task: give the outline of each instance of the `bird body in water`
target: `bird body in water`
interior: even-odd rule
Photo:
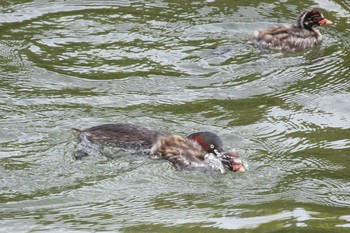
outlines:
[[[118,123],[120,124],[108,124],[96,126],[84,130],[74,129],[80,132],[79,135],[81,146],[75,153],[75,158],[80,159],[88,155],[93,151],[99,149],[98,145],[105,144],[111,145],[120,148],[141,150],[148,154],[153,158],[159,158],[167,160],[178,170],[211,170],[223,172],[226,170],[237,171],[245,171],[244,165],[236,153],[232,151],[225,152],[223,148],[223,143],[220,137],[211,132],[198,132],[190,135],[186,138],[176,135],[172,135],[164,132],[147,129],[147,128],[130,124]]]
[[[291,51],[296,50],[300,50],[313,47],[318,44],[322,41],[322,35],[319,30],[316,29],[317,26],[328,25],[332,24],[332,22],[324,17],[322,13],[317,10],[312,10],[310,11],[305,11],[299,15],[297,19],[296,24],[292,25],[277,25],[273,27],[258,31],[254,32],[251,40],[254,45],[262,49],[270,48],[271,49]]]

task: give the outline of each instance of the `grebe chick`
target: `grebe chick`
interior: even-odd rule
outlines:
[[[312,47],[318,44],[322,41],[322,36],[319,30],[316,29],[317,26],[328,25],[332,24],[332,22],[324,17],[322,13],[317,10],[313,10],[309,11],[305,11],[299,15],[297,19],[296,24],[292,25],[279,25],[259,31],[254,32],[251,40],[254,45],[262,49],[268,48],[273,49],[291,51],[296,50],[300,50]]]

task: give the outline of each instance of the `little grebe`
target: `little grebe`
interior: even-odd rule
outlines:
[[[116,147],[128,149],[134,149],[148,151],[152,158],[161,158],[170,161],[176,169],[181,170],[185,169],[189,170],[194,169],[219,171],[223,173],[225,170],[240,171],[245,171],[244,165],[235,152],[225,152],[223,148],[223,143],[219,136],[210,132],[199,132],[190,135],[186,138],[176,135],[171,135],[163,132],[151,130],[143,127],[130,124],[105,124],[82,130],[74,129],[80,132],[79,138],[83,148],[76,151],[75,157],[78,159],[88,155],[91,150],[98,148],[97,144],[108,144]]]
[[[318,44],[322,41],[322,36],[320,32],[315,28],[316,26],[327,25],[332,24],[332,22],[324,17],[318,10],[312,10],[310,11],[305,11],[298,17],[295,25],[277,25],[271,28],[270,28],[255,32],[252,37],[252,43],[258,47],[263,49],[268,48],[282,50],[300,50],[312,47]]]

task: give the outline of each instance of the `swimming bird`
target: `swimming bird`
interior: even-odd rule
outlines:
[[[98,150],[100,144],[106,144],[120,148],[141,150],[149,154],[151,158],[158,158],[167,160],[178,170],[210,170],[224,172],[225,170],[238,171],[246,171],[243,163],[237,154],[233,151],[226,152],[223,148],[223,143],[220,137],[214,133],[210,132],[200,132],[194,133],[185,138],[178,135],[172,135],[168,133],[153,130],[132,124],[120,123],[116,124],[107,124],[96,126],[83,130],[76,129],[79,133],[79,139],[82,145],[80,149],[76,151],[75,158],[80,159],[88,155],[93,150]]]
[[[273,27],[258,31],[254,32],[251,40],[254,45],[262,49],[271,48],[269,49],[284,50],[289,51],[300,50],[313,47],[318,44],[322,41],[322,36],[319,30],[316,29],[317,26],[328,25],[332,24],[332,22],[324,17],[322,13],[314,9],[315,10],[305,11],[299,15],[294,25],[277,25]]]

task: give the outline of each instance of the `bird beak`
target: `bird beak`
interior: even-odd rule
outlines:
[[[333,24],[333,22],[325,18],[318,21],[319,26],[320,25],[329,25]]]

